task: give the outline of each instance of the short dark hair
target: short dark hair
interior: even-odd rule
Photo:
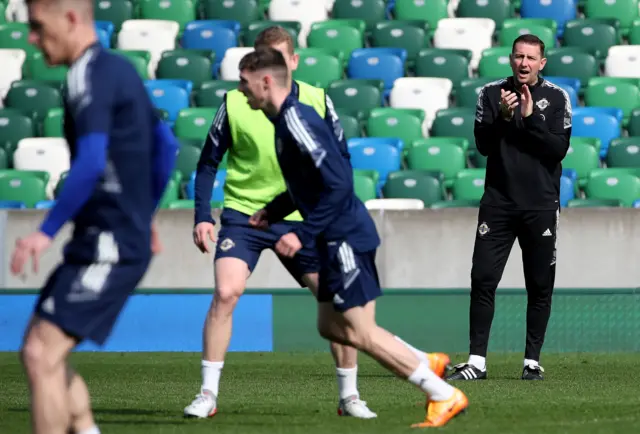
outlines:
[[[287,50],[289,54],[293,54],[295,49],[295,43],[291,34],[283,26],[272,26],[264,29],[258,34],[254,42],[254,48],[271,47],[276,44],[285,43],[287,46]]]
[[[288,74],[288,66],[281,52],[269,47],[261,47],[249,53],[242,58],[239,64],[239,71],[245,71],[254,72],[266,69],[270,69],[274,72],[274,76],[281,84],[285,84]]]
[[[545,45],[543,41],[537,36],[532,34],[525,34],[517,37],[514,41],[512,47],[512,54],[515,50],[516,44],[520,43],[524,43],[530,45],[535,45],[539,46],[542,58],[545,54]]]

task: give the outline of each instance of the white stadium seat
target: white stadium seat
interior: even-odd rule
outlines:
[[[2,105],[2,100],[6,95],[10,87],[12,82],[22,80],[22,68],[26,58],[26,54],[24,50],[18,49],[0,49],[0,108]]]
[[[268,11],[269,19],[275,21],[298,21],[301,25],[301,30],[297,40],[300,47],[306,47],[306,41],[311,25],[315,22],[324,21],[328,19],[327,3],[320,0],[271,0]]]
[[[423,201],[418,199],[389,198],[387,199],[371,199],[366,201],[365,205],[368,210],[420,210],[425,208]]]
[[[242,58],[247,54],[255,50],[253,47],[235,47],[227,49],[220,66],[220,76],[222,80],[231,81],[239,81],[240,79],[238,65]]]
[[[636,45],[621,45],[610,47],[605,62],[605,75],[613,77],[634,78],[640,78],[640,46]]]
[[[423,126],[423,133],[425,137],[429,136],[429,130],[438,111],[449,107],[449,99],[453,86],[452,80],[446,78],[424,77],[403,77],[396,80],[390,94],[390,106],[396,108],[401,108],[422,109],[425,113],[425,120]]]
[[[26,138],[19,141],[14,156],[14,168],[20,170],[26,170],[45,171],[49,173],[50,179],[46,189],[48,198],[53,199],[55,188],[62,174],[70,169],[70,152],[65,138]]]
[[[175,49],[175,44],[179,31],[179,24],[173,21],[157,20],[128,20],[123,22],[121,30],[118,35],[118,48],[126,50],[145,50],[151,52],[151,59],[148,70],[150,78],[155,78],[155,70],[163,52]]]
[[[6,21],[11,22],[17,22],[28,23],[28,8],[25,0],[9,0],[9,3],[5,2],[6,4],[5,17]]]
[[[495,29],[495,22],[487,18],[446,18],[439,21],[434,35],[434,47],[446,49],[467,49],[472,51],[473,55],[470,64],[473,69],[477,69],[483,50],[490,48],[492,45],[492,40]]]

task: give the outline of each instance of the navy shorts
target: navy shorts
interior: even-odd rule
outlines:
[[[335,310],[339,312],[344,312],[354,307],[364,306],[382,295],[377,268],[375,262],[376,250],[362,253],[354,252],[350,245],[345,242],[331,244],[321,254],[322,267],[319,276],[318,302],[332,302]]]
[[[252,273],[263,250],[268,249],[275,250],[275,245],[283,235],[292,231],[300,223],[285,221],[270,225],[269,229],[265,231],[250,226],[248,221],[250,216],[232,209],[225,209],[220,218],[221,227],[218,236],[215,259],[229,257],[241,259],[248,265],[249,269]],[[301,279],[305,274],[316,273],[320,270],[318,255],[314,247],[305,246],[292,258],[278,257],[287,270],[302,287],[307,287]]]
[[[86,264],[62,263],[49,277],[36,303],[35,312],[39,317],[51,321],[69,335],[81,340],[89,339],[99,345],[103,345],[109,336],[128,298],[134,291],[147,271],[149,260],[132,263],[104,263]]]

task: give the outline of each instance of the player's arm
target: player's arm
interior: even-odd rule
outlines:
[[[77,213],[88,200],[104,172],[106,166],[109,141],[109,131],[112,123],[111,110],[116,89],[116,85],[109,70],[90,63],[85,69],[74,67],[69,72],[67,82],[68,90],[73,99],[69,107],[76,131],[77,140],[76,145],[77,151],[60,194],[54,206],[47,215],[40,228],[41,232],[53,238],[66,222],[74,218]]]
[[[231,137],[225,99],[218,110],[210,128],[196,168],[195,186],[194,190],[195,225],[205,221],[215,225],[215,222],[211,214],[211,199],[216,175],[218,167],[231,143]]]
[[[352,173],[340,152],[335,138],[324,121],[315,112],[311,113],[303,119],[299,110],[295,106],[288,109],[284,116],[288,130],[302,151],[310,155],[322,180],[322,192],[315,208],[305,218],[304,222],[294,231],[303,245],[307,245],[315,240],[338,215],[342,209],[341,204],[347,200],[353,189]]]
[[[484,88],[480,91],[477,102],[475,114],[474,133],[477,148],[479,153],[484,156],[488,156],[491,152],[491,150],[497,147],[501,136],[500,130],[502,119],[498,114],[494,112],[491,102],[488,88]]]
[[[289,191],[284,191],[284,192],[275,197],[272,201],[267,204],[264,209],[266,212],[267,219],[269,224],[276,223],[284,219],[284,218],[297,210],[297,208],[293,201]]]

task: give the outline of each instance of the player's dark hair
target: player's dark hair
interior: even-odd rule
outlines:
[[[284,27],[278,26],[272,26],[267,28],[266,28],[258,34],[254,42],[254,47],[255,49],[267,47],[271,47],[274,45],[284,43],[287,45],[287,50],[289,54],[294,54],[295,44],[292,36]]]
[[[535,45],[539,46],[540,52],[541,54],[541,58],[543,58],[545,54],[545,44],[540,38],[535,35],[531,34],[525,34],[517,37],[514,41],[512,47],[512,54],[515,50],[516,44],[520,43],[524,43],[530,45]]]
[[[281,52],[269,47],[260,47],[242,58],[239,64],[239,70],[242,71],[254,72],[269,69],[273,71],[273,75],[281,84],[285,84],[288,76],[288,66]]]

